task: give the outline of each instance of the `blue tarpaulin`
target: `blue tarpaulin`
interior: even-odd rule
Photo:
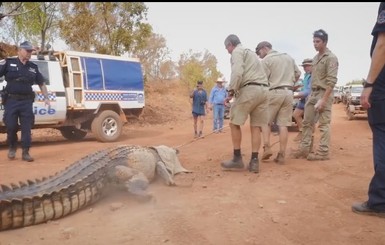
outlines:
[[[144,90],[143,76],[142,71],[141,64],[138,62],[122,60],[117,60],[101,58],[81,57],[81,61],[85,72],[83,73],[84,79],[84,88],[91,90],[124,90],[131,91]]]

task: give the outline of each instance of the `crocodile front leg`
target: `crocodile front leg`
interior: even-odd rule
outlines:
[[[133,194],[137,198],[142,201],[148,201],[152,199],[153,198],[152,194],[147,191],[149,185],[149,181],[145,175],[141,172],[129,167],[120,165],[115,167],[115,172],[118,182],[124,183],[129,193]]]
[[[156,164],[156,170],[158,175],[164,180],[167,185],[172,186],[176,185],[172,177],[172,176],[167,169],[165,163],[161,161],[158,161]]]

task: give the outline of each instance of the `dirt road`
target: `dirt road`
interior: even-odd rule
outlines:
[[[183,165],[194,173],[176,176],[176,183],[181,183],[186,187],[167,187],[160,181],[154,182],[150,188],[156,198],[156,202],[140,203],[124,192],[113,193],[91,207],[53,222],[9,231],[0,232],[0,245],[39,244],[91,244],[268,244],[281,245],[316,244],[367,244],[376,245],[385,244],[385,219],[363,216],[351,212],[351,204],[355,201],[365,200],[367,196],[367,187],[373,173],[371,143],[371,134],[366,118],[348,121],[342,104],[335,104],[333,111],[331,160],[322,162],[288,159],[285,165],[278,165],[271,161],[261,163],[260,174],[253,174],[246,171],[230,172],[221,170],[220,161],[231,157],[232,151],[229,128],[220,134],[209,134],[211,129],[211,117],[206,118],[205,138],[192,142],[192,120],[188,117],[163,125],[129,126],[125,127],[125,134],[119,144],[155,145],[162,144],[180,148],[180,159]],[[87,154],[99,149],[115,145],[96,142],[91,136],[85,141],[76,143],[65,140],[49,130],[44,136],[34,135],[34,143],[31,153],[36,160],[32,164],[20,161],[20,149],[17,160],[11,162],[6,159],[7,149],[3,144],[0,149],[0,183],[4,184],[51,175]],[[247,124],[243,128],[243,148],[244,159],[248,161],[250,154],[250,142]],[[297,133],[290,132],[289,148],[297,148],[292,140]],[[272,136],[272,143],[278,141],[278,136]],[[278,152],[278,143],[272,148]]]

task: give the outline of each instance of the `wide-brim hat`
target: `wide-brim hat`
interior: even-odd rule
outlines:
[[[222,78],[218,78],[216,82],[218,83],[222,83],[226,81]]]

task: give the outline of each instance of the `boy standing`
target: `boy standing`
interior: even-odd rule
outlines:
[[[192,98],[192,113],[193,117],[194,127],[195,138],[201,137],[202,135],[203,128],[204,124],[204,120],[208,106],[207,103],[208,99],[207,97],[207,93],[203,88],[203,81],[197,81],[197,86],[190,94],[190,98]],[[198,120],[200,123],[199,128],[199,132],[198,129]]]

